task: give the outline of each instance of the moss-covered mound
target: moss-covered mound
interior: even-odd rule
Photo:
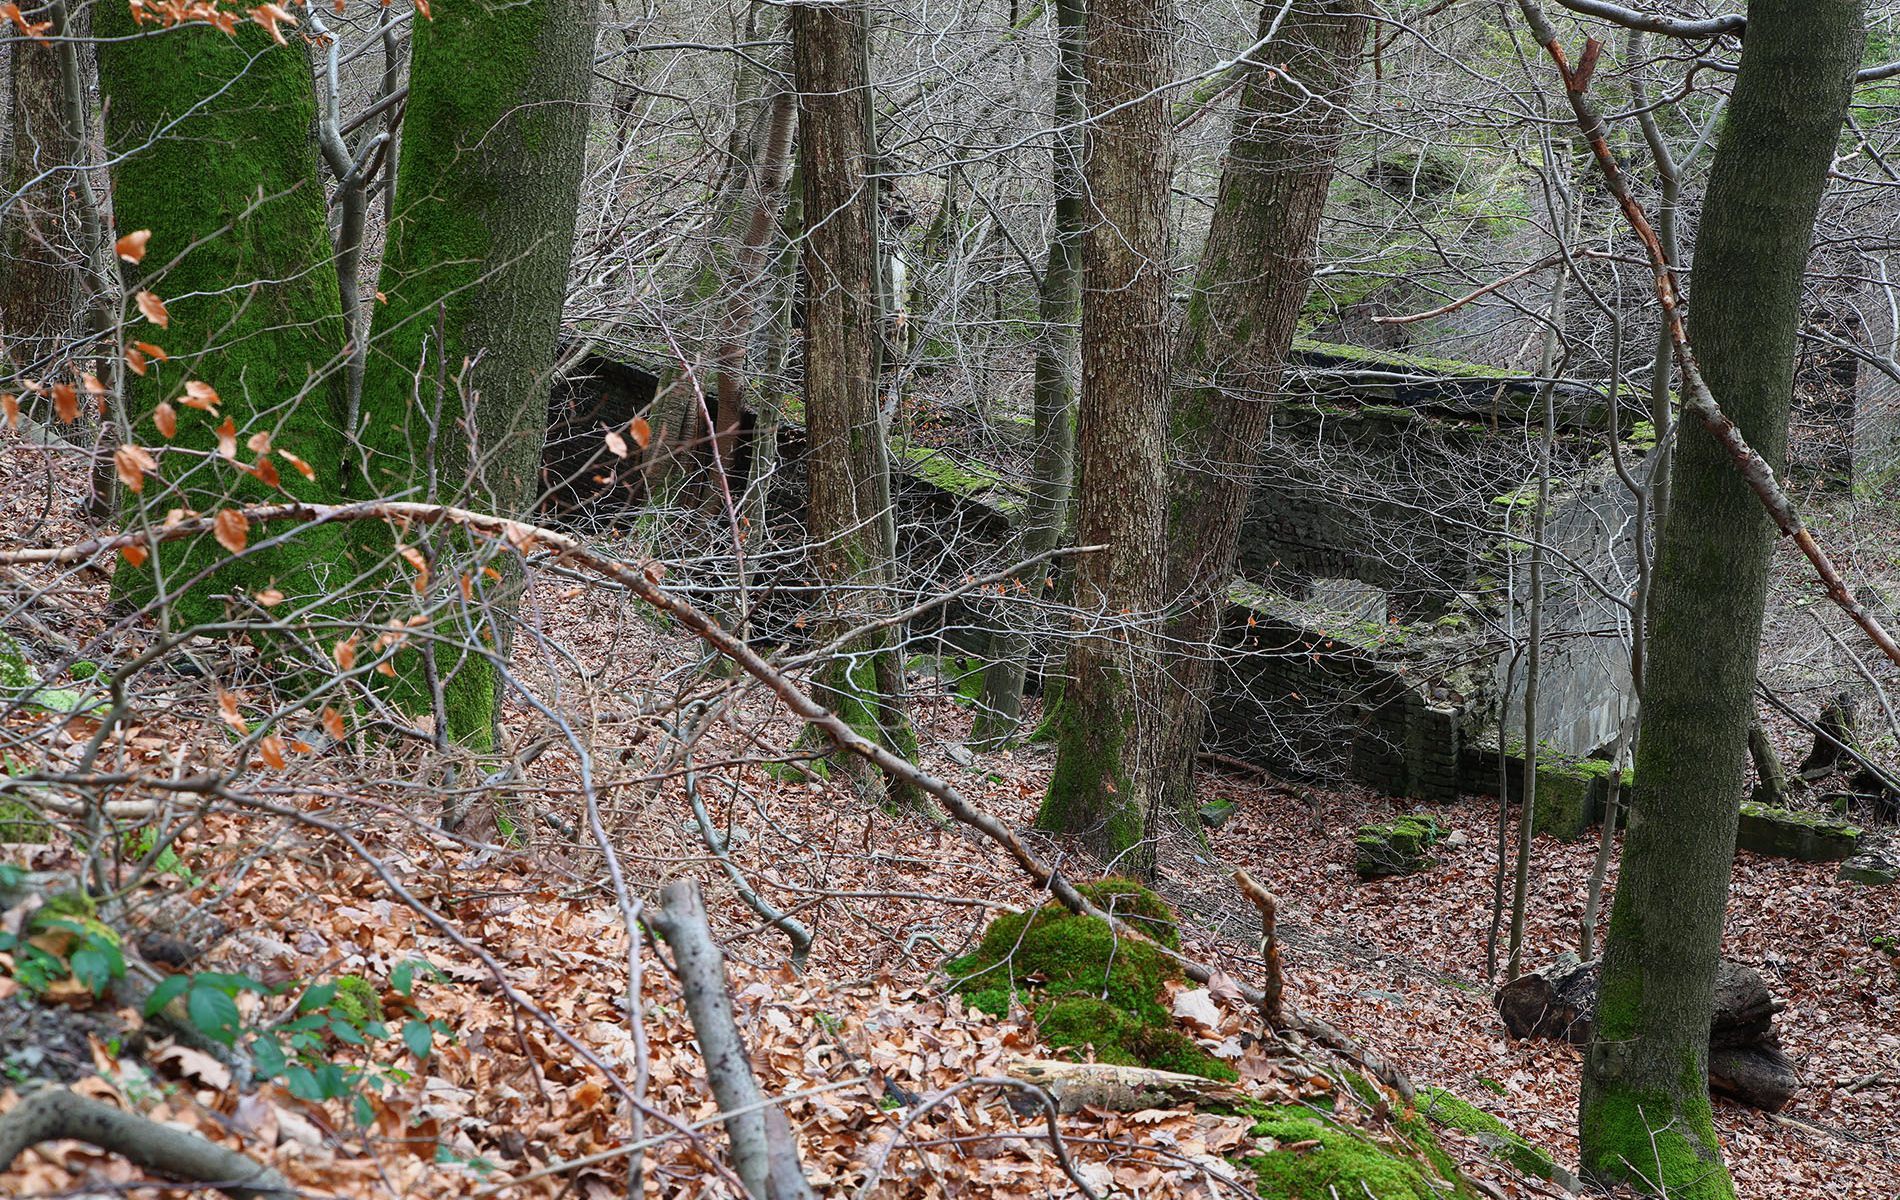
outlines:
[[[1099,919],[1079,916],[1053,902],[1029,913],[1006,914],[992,923],[975,952],[945,964],[958,992],[974,1007],[1001,1017],[1017,999],[1032,1012],[1042,1038],[1056,1048],[1092,1049],[1099,1061],[1152,1067],[1225,1080],[1237,1078],[1233,1068],[1208,1055],[1174,1025],[1163,1001],[1163,985],[1179,971],[1153,944],[1120,935]],[[1110,879],[1078,888],[1092,902],[1168,948],[1179,946],[1176,915],[1160,898],[1130,880]]]
[[[1330,1200],[1334,1197],[1369,1197],[1373,1200],[1441,1200],[1449,1196],[1469,1197],[1473,1192],[1422,1122],[1405,1125],[1382,1138],[1343,1124],[1314,1109],[1282,1106],[1262,1109],[1251,1131],[1263,1150],[1240,1160],[1255,1173],[1258,1191],[1263,1200]]]

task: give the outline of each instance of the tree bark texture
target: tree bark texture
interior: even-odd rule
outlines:
[[[1038,294],[1039,332],[1033,370],[1033,410],[1035,449],[1028,497],[1016,534],[1017,556],[1025,559],[1048,553],[1059,543],[1068,512],[1075,455],[1075,392],[1073,377],[1082,289],[1081,242],[1088,218],[1082,179],[1082,134],[1087,16],[1084,0],[1056,0],[1058,51],[1055,88],[1054,225]],[[973,739],[981,745],[1000,746],[1019,725],[1027,663],[1032,653],[1029,635],[1014,629],[1001,635],[985,672]],[[1037,594],[1042,590],[1040,578],[1028,583]]]
[[[1082,246],[1081,393],[1078,411],[1076,534],[1079,544],[1107,547],[1077,560],[1073,577],[1077,621],[1072,633],[1064,689],[1053,718],[1059,753],[1038,821],[1045,828],[1076,834],[1106,859],[1140,847],[1153,812],[1154,760],[1159,747],[1157,627],[1166,575],[1167,404],[1170,351],[1168,276],[1171,133],[1163,86],[1171,79],[1172,46],[1177,35],[1171,0],[1096,0],[1089,9],[1086,69],[1091,121],[1083,164],[1090,215]]]
[[[410,495],[478,505],[510,517],[526,516],[536,498],[548,400],[583,170],[596,0],[481,0],[416,22],[401,162],[379,289],[387,298],[374,315],[358,430],[368,495]],[[445,625],[435,653],[449,737],[480,749],[492,744],[500,675],[489,653],[505,657],[519,582],[513,571],[497,581],[477,567],[467,570],[469,598]],[[411,705],[429,696],[418,654],[405,654],[397,693]],[[359,569],[377,570],[394,549],[387,534],[373,534],[358,546]],[[457,597],[463,573],[460,568],[434,571],[433,596]],[[399,562],[389,585],[396,605],[406,605],[412,571]]]
[[[1202,738],[1226,591],[1235,571],[1239,535],[1272,405],[1315,265],[1317,230],[1343,131],[1345,104],[1360,59],[1368,13],[1361,0],[1297,0],[1268,46],[1251,56],[1210,230],[1176,353],[1174,395],[1169,432],[1175,463],[1169,489],[1167,597],[1175,604],[1165,631],[1170,657],[1166,733],[1159,763],[1167,802],[1176,812],[1191,808],[1194,758]],[[1282,13],[1279,2],[1262,5],[1261,36]]]
[[[72,175],[65,169],[81,163],[79,141],[64,119],[58,49],[52,44],[17,36],[10,45],[11,143],[0,179],[0,202],[18,192],[18,199],[0,211],[0,378],[17,372],[42,380],[54,374],[54,366],[73,332],[81,289],[83,251],[77,243],[77,222],[72,220],[63,197]]]
[[[104,4],[93,11],[108,149],[113,168],[115,216],[120,234],[148,228],[153,234],[142,264],[124,267],[129,293],[147,289],[167,304],[169,324],[162,328],[131,313],[127,339],[160,344],[170,357],[126,378],[123,419],[131,441],[143,446],[175,445],[203,456],[160,458],[164,481],[148,478],[141,493],[124,492],[127,521],[135,523],[180,507],[209,512],[236,504],[335,497],[341,456],[342,356],[346,338],[318,169],[313,78],[300,47],[275,45],[260,27],[244,23],[233,36],[202,25],[154,33],[135,24],[125,4]],[[282,546],[251,551],[183,591],[188,580],[228,556],[210,537],[166,544],[141,568],[120,564],[113,590],[130,603],[164,599],[176,624],[222,619],[224,594],[275,587],[294,600],[309,600],[348,578],[339,569],[342,532],[319,527]],[[217,426],[229,417],[241,452],[257,432],[310,465],[313,481],[283,465],[281,492],[218,456]],[[215,414],[186,406],[182,396],[187,379],[209,384],[222,400]],[[164,439],[152,418],[161,401],[177,410],[177,436]]]
[[[804,337],[809,537],[816,574],[826,590],[818,635],[829,642],[891,607],[895,552],[886,434],[878,406],[879,340],[877,197],[864,97],[868,79],[861,4],[798,5],[792,17],[795,86],[798,92],[798,159],[806,234],[803,256],[806,296]],[[903,665],[893,629],[880,629],[848,640],[815,679],[818,697],[864,736],[907,758],[915,755],[916,742],[903,707]],[[835,762],[864,791],[899,787],[858,761],[840,756]]]
[[[1583,1168],[1593,1177],[1664,1188],[1674,1200],[1732,1196],[1703,1084],[1708,1072],[1708,1026],[1737,826],[1773,527],[1722,444],[1700,423],[1682,428],[1673,465],[1675,495],[1660,537],[1633,810],[1606,943],[1596,1034],[1586,1058],[1580,1116]],[[1751,446],[1772,465],[1783,462],[1803,275],[1817,210],[1862,48],[1862,9],[1858,0],[1752,0],[1746,39],[1700,222],[1688,332],[1711,392]]]

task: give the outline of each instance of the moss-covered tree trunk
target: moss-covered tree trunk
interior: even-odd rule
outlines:
[[[526,516],[537,498],[548,401],[583,170],[596,0],[474,0],[436,8],[433,20],[416,20],[398,180],[379,289],[386,297],[373,322],[358,431],[367,465],[367,493],[462,504],[510,516]],[[467,545],[445,538],[438,546],[425,600],[447,606],[431,652],[398,655],[404,703],[423,703],[439,687],[449,737],[478,749],[492,744],[500,684],[518,598],[519,573],[498,569],[499,579],[467,560]],[[398,561],[390,587],[397,612],[416,603],[411,569]],[[360,551],[389,561],[391,546],[385,535]]]
[[[1035,447],[1028,499],[1014,534],[1019,558],[1031,558],[1054,550],[1062,536],[1071,492],[1075,444],[1075,392],[1073,377],[1081,292],[1081,241],[1088,217],[1082,182],[1082,133],[1087,15],[1084,0],[1056,0],[1058,48],[1054,111],[1054,225],[1038,294],[1039,331],[1033,369],[1033,412]],[[1028,662],[1033,654],[1028,633],[1013,629],[996,638],[984,676],[974,734],[977,743],[993,747],[1009,739],[1019,723]]]
[[[1077,617],[1054,721],[1058,758],[1038,819],[1045,828],[1076,834],[1105,858],[1135,852],[1134,868],[1142,870],[1160,728],[1156,623],[1163,602],[1167,488],[1166,408],[1169,379],[1168,230],[1171,140],[1165,92],[1176,33],[1171,0],[1098,0],[1089,7],[1086,72],[1091,124],[1083,169],[1090,212],[1082,245],[1081,392],[1077,413],[1076,544],[1106,547],[1076,560],[1073,579]]]
[[[1708,1024],[1736,833],[1772,537],[1770,521],[1716,440],[1698,425],[1683,426],[1674,461],[1675,498],[1658,549],[1634,804],[1605,949],[1595,1040],[1585,1060],[1580,1118],[1583,1167],[1595,1177],[1663,1188],[1673,1200],[1733,1196],[1712,1123],[1706,1080]],[[1700,220],[1690,300],[1689,333],[1713,394],[1747,439],[1772,465],[1784,460],[1803,275],[1819,200],[1838,138],[1863,38],[1859,0],[1751,0],[1740,66]]]
[[[1273,401],[1313,274],[1317,231],[1343,130],[1346,99],[1359,63],[1368,18],[1363,0],[1302,0],[1284,13],[1279,2],[1262,5],[1261,36],[1280,20],[1274,39],[1251,61],[1284,66],[1284,76],[1256,64],[1247,70],[1212,223],[1177,350],[1170,434],[1174,456],[1168,515],[1168,596],[1176,606],[1166,627],[1170,658],[1165,700],[1166,732],[1158,759],[1165,801],[1179,811],[1191,806],[1195,753],[1200,748],[1227,588],[1235,573],[1238,539]]]
[[[0,379],[18,372],[40,379],[51,374],[52,361],[65,347],[74,327],[82,278],[78,266],[84,255],[72,245],[78,225],[70,219],[62,194],[72,175],[66,169],[80,162],[78,141],[64,120],[58,50],[53,44],[15,36],[9,48],[8,81],[11,95],[10,146],[0,174]]]
[[[150,361],[144,375],[127,374],[122,414],[130,441],[196,453],[160,455],[162,479],[148,479],[140,493],[123,491],[127,521],[155,519],[180,506],[205,512],[285,497],[334,500],[340,457],[341,359],[345,338],[317,160],[314,84],[300,46],[275,44],[257,25],[241,24],[233,36],[202,25],[157,32],[135,24],[126,5],[106,2],[93,15],[118,231],[153,232],[143,263],[125,268],[128,292],[150,291],[167,305],[165,328],[132,314],[126,337],[162,346],[170,361]],[[275,588],[294,600],[314,599],[343,581],[340,531],[316,525],[275,546],[248,549],[233,562],[210,536],[165,544],[141,567],[119,565],[114,592],[129,603],[162,602],[175,625],[222,619],[231,594]],[[249,443],[267,433],[280,490],[244,470],[263,457]],[[208,383],[220,399],[215,413],[189,406],[186,381]],[[153,422],[161,402],[176,410],[176,436],[166,439]],[[235,458],[218,456],[218,426],[228,418],[235,433]],[[277,449],[295,454],[315,475],[307,480]]]
[[[876,185],[871,178],[873,154],[864,95],[868,85],[862,4],[799,5],[792,13],[794,83],[798,93],[798,163],[806,228],[803,262],[806,289],[804,351],[809,536],[813,566],[825,590],[817,635],[829,642],[890,610],[895,552],[886,439],[877,396],[880,363]],[[903,707],[904,671],[893,629],[883,628],[850,638],[816,678],[820,698],[866,736],[907,757],[915,755],[915,737]],[[866,775],[856,780],[863,790],[884,793],[898,785]],[[853,755],[834,760],[841,771],[870,771]]]

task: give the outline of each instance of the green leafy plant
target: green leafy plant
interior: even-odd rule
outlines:
[[[114,980],[124,977],[125,963],[118,933],[95,917],[86,905],[64,897],[56,897],[34,915],[23,935],[0,932],[0,950],[11,953],[13,960],[12,977],[32,994],[43,995],[68,978],[81,984],[94,996],[102,995]]]
[[[244,1044],[261,1078],[281,1081],[293,1096],[311,1102],[348,1100],[356,1122],[367,1126],[375,1115],[369,1096],[410,1079],[414,1072],[401,1064],[405,1056],[418,1067],[430,1056],[437,1035],[452,1036],[450,1026],[426,1016],[411,997],[419,974],[444,978],[436,968],[421,959],[402,963],[391,973],[390,988],[401,1001],[386,1005],[383,991],[364,977],[351,975],[307,986],[288,1015],[262,1027],[245,1027],[236,999],[244,990],[273,995],[278,991],[246,976],[214,973],[170,976],[146,1002],[148,1017],[181,1000],[188,1020],[205,1036],[226,1046]],[[400,1010],[392,1021],[389,1009]]]

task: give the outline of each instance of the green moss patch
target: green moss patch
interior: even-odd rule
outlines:
[[[1330,1120],[1315,1110],[1293,1107],[1263,1109],[1251,1131],[1266,1151],[1240,1160],[1255,1173],[1258,1194],[1265,1200],[1330,1200],[1334,1197],[1370,1197],[1374,1200],[1439,1200],[1447,1196],[1470,1196],[1470,1189],[1427,1130],[1380,1138]],[[1422,1136],[1425,1146],[1414,1140]]]
[[[1017,1000],[1031,1011],[1042,1039],[1058,1049],[1093,1050],[1098,1061],[1145,1066],[1230,1081],[1237,1077],[1233,1068],[1209,1056],[1174,1025],[1163,1002],[1164,984],[1180,975],[1177,967],[1152,943],[1123,936],[1097,918],[1077,915],[1053,902],[1028,913],[1005,914],[990,925],[976,951],[945,965],[956,989],[975,1008],[1003,1017]],[[1163,900],[1131,880],[1108,879],[1078,888],[1089,900],[1170,949],[1179,945],[1177,918]]]

